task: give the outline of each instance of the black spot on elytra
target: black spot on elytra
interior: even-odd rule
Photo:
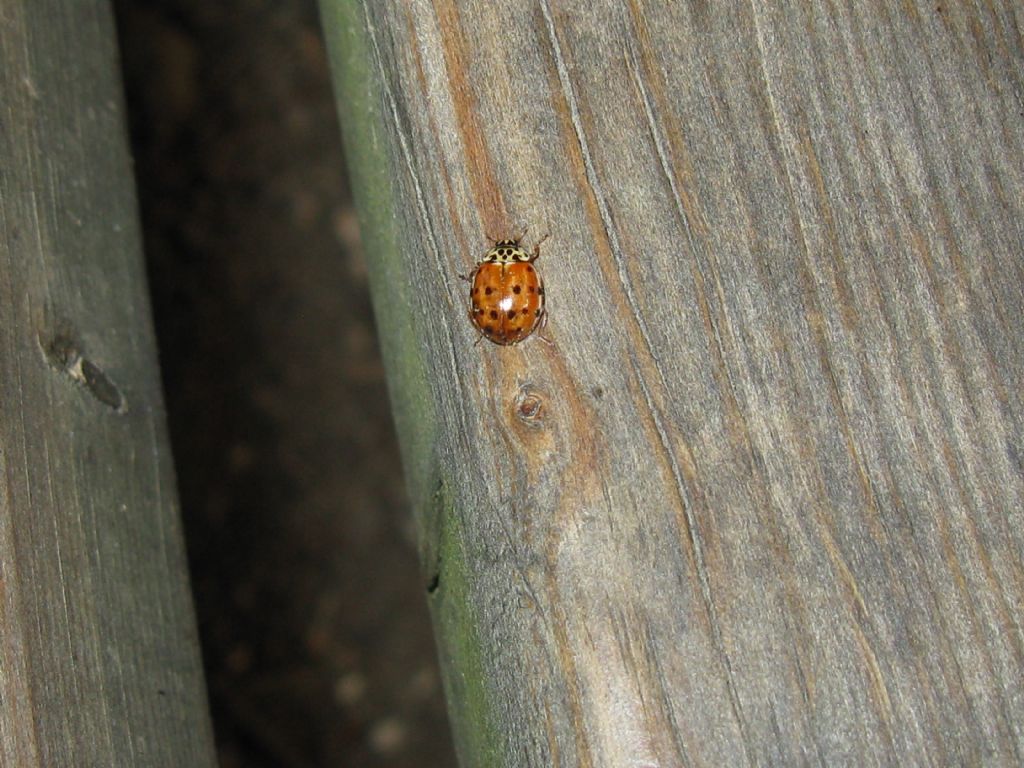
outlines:
[[[528,288],[528,289],[530,293],[534,293],[536,290],[535,286],[531,285]]]
[[[492,319],[496,319],[497,317],[497,313],[495,310],[491,310],[490,312],[490,316]]]
[[[483,328],[485,334],[492,335],[493,333],[493,327],[490,325],[485,325]]]
[[[516,310],[513,309],[508,311],[507,316],[509,320],[514,319],[517,313]]]
[[[487,288],[486,286],[485,293],[486,295],[490,295],[493,291],[493,288],[489,286]]]
[[[514,285],[512,290],[517,295],[521,293],[521,286],[519,285]]]

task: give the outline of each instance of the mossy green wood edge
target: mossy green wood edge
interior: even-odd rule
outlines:
[[[441,483],[433,497],[435,518],[443,523],[438,533],[438,549],[435,579],[431,587],[431,605],[444,674],[445,691],[458,754],[464,766],[507,766],[516,764],[504,758],[505,742],[496,731],[495,720],[491,716],[491,697],[477,629],[477,618],[471,610],[470,595],[472,584],[463,549],[464,537],[446,484]],[[444,583],[444,589],[435,589],[439,583]]]
[[[327,43],[350,180],[357,207],[374,309],[408,488],[419,529],[420,553],[425,573],[424,585],[432,594],[430,601],[456,747],[461,764],[475,766],[506,765],[501,755],[503,740],[495,733],[489,709],[486,678],[468,595],[471,585],[462,554],[462,535],[442,471],[435,455],[437,420],[423,356],[426,351],[416,334],[410,310],[412,286],[403,260],[409,257],[399,243],[391,156],[387,151],[387,135],[383,128],[385,100],[379,69],[374,68],[373,44],[367,30],[363,8],[357,0],[320,0],[321,18]],[[430,585],[444,582],[444,590],[433,591]]]

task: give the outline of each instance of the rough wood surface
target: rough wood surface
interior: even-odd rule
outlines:
[[[785,765],[1016,765],[1024,761],[1024,329],[1024,55],[1020,4],[894,3],[392,1],[322,0],[347,145],[367,240],[375,300],[409,482],[422,536],[425,571],[461,759],[466,766]],[[465,273],[489,243],[527,224],[533,237],[551,232],[539,264],[548,288],[550,346],[535,338],[510,349],[479,343],[466,317]]]
[[[214,760],[157,367],[117,67],[113,19],[104,0],[64,3],[6,0],[0,4],[0,486],[0,766],[212,766]]]

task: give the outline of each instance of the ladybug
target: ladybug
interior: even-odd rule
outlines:
[[[540,246],[547,236],[542,237],[530,252],[519,245],[525,232],[516,238],[497,240],[492,248],[488,250],[469,276],[462,276],[471,283],[469,317],[482,336],[499,345],[509,345],[517,343],[528,337],[546,322],[543,281],[533,264],[539,256]]]

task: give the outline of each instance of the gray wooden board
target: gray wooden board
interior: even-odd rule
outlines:
[[[370,253],[373,291],[419,530],[460,759],[467,765],[1015,765],[1024,761],[1024,446],[1022,396],[1024,280],[1024,12],[1019,4],[483,1],[349,2],[322,0],[343,123]],[[467,286],[459,280],[490,243],[529,225],[526,245],[550,231],[538,264],[547,284],[550,345],[535,338],[508,349],[479,342],[466,317]]]
[[[215,764],[188,582],[143,264],[111,12],[103,0],[68,3],[10,0],[0,3],[0,479],[0,766],[199,766]]]

